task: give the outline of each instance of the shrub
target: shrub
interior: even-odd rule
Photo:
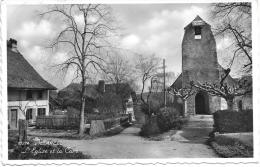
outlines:
[[[213,114],[214,118],[214,131],[222,133],[227,133],[246,132],[252,132],[253,130],[253,111],[251,110],[246,110],[238,112],[235,111],[221,110],[219,111],[218,111]]]
[[[81,152],[77,151],[74,151],[70,148],[62,146],[60,143],[52,141],[43,141],[39,139],[36,140],[29,140],[28,142],[18,143],[15,148],[13,152],[9,154],[9,159],[17,159],[15,160],[22,159],[87,159],[92,158],[88,155],[85,155]]]
[[[140,134],[142,136],[149,136],[157,134],[161,132],[165,132],[171,129],[181,129],[183,125],[186,121],[187,120],[181,117],[180,118],[180,113],[175,109],[171,107],[169,107],[165,109],[163,108],[156,112],[157,114],[153,116],[151,116],[146,124],[142,126]]]
[[[141,111],[147,115],[149,115],[156,114],[159,110],[160,108],[158,106],[151,104],[150,106],[146,104],[142,103],[141,106]]]
[[[161,132],[158,126],[157,119],[157,117],[155,116],[151,116],[147,122],[141,127],[140,135],[143,136],[147,137],[152,135],[159,134]]]
[[[179,115],[179,113],[173,108],[166,108],[166,111],[165,109],[161,109],[159,113],[157,113],[157,119],[158,125],[161,131],[164,132],[169,130],[173,128],[176,129],[181,129],[183,122]]]

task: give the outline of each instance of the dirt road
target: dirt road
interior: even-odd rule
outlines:
[[[205,117],[201,116],[197,116],[192,118],[186,126],[181,131],[177,131],[174,135],[170,136],[162,141],[151,141],[138,136],[139,128],[133,126],[126,129],[121,133],[117,135],[109,137],[100,138],[92,140],[68,140],[58,139],[63,145],[68,146],[74,149],[90,155],[94,158],[160,158],[186,158],[190,157],[197,158],[201,158],[218,157],[211,148],[205,144],[208,134],[212,128],[212,117],[207,116]]]

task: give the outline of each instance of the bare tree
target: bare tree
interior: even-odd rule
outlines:
[[[169,87],[167,91],[168,91],[169,94],[176,96],[181,98],[183,102],[183,114],[185,113],[186,107],[186,102],[188,98],[196,93],[196,91],[193,86],[192,84],[190,87],[186,87],[178,89],[176,88]]]
[[[131,64],[124,55],[119,55],[119,53],[118,52],[114,52],[114,54],[108,56],[108,60],[106,62],[105,69],[105,73],[103,74],[103,78],[109,82],[118,84],[121,83],[127,83],[134,78],[133,72],[133,68]]]
[[[185,101],[186,100],[191,96],[196,93],[196,91],[193,87],[193,86],[189,87],[186,87],[178,89],[174,88],[169,88],[168,91],[170,94],[175,95],[179,97],[183,100]]]
[[[105,70],[102,77],[105,80],[111,83],[115,84],[115,93],[121,98],[122,108],[126,110],[125,101],[127,97],[128,99],[129,93],[131,93],[133,88],[135,84],[135,80],[134,71],[133,67],[130,62],[125,55],[121,55],[119,51],[115,51],[111,53],[113,54],[108,55],[107,58],[105,66]]]
[[[155,83],[154,81],[153,88],[154,88],[153,92],[163,92],[164,86],[164,73],[157,73],[156,76]],[[166,72],[165,75],[165,86],[168,87],[172,84],[172,80],[173,82],[176,78],[175,77],[175,73],[173,72]]]
[[[228,108],[228,110],[233,110],[234,102],[235,97],[246,95],[250,93],[252,93],[252,83],[242,83],[240,82],[236,84],[234,84],[230,86],[226,83],[228,82],[224,82],[223,77],[219,83],[202,83],[204,84],[197,82],[198,83],[192,82],[191,81],[191,85],[194,86],[194,87],[207,92],[211,95],[214,96],[218,96],[223,98],[226,100]],[[223,76],[226,78],[226,75]]]
[[[58,34],[54,41],[50,47],[53,48],[63,46],[63,50],[67,51],[67,59],[62,63],[57,66],[64,71],[75,70],[76,77],[81,81],[81,90],[80,94],[81,98],[80,124],[79,129],[79,135],[83,135],[84,131],[84,122],[85,96],[85,87],[88,77],[88,70],[92,68],[98,71],[103,69],[104,58],[102,58],[103,50],[110,46],[109,39],[115,30],[111,24],[112,20],[111,13],[109,7],[105,5],[95,4],[88,4],[84,5],[57,5],[45,12],[40,15],[44,16],[49,15],[62,22],[63,28]]]
[[[153,83],[155,82],[156,74],[158,74],[160,59],[154,55],[148,56],[138,55],[137,61],[136,64],[136,68],[138,73],[141,78],[142,87],[141,92],[141,100],[145,105],[149,106],[149,98],[151,94],[153,87]],[[150,85],[148,94],[146,98],[145,100],[143,95],[145,90],[146,85],[148,81],[150,81]]]
[[[231,61],[230,63],[230,67],[233,63],[234,59],[240,55],[244,56],[247,58],[247,62],[243,62],[244,64],[244,68],[245,68],[247,72],[251,72],[252,68],[252,56],[251,52],[252,48],[251,27],[251,18],[252,20],[251,11],[251,3],[249,2],[240,2],[238,3],[219,3],[213,4],[212,17],[213,15],[214,20],[216,20],[216,25],[214,29],[215,33],[216,36],[220,36],[222,37],[226,36],[230,38],[232,42],[231,46],[234,48],[233,52],[233,56]]]

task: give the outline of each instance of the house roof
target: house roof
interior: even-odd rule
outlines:
[[[23,89],[42,89],[55,90],[56,88],[41,77],[37,72],[23,56],[19,53],[12,51],[9,47],[7,50],[7,63],[8,83],[8,88]]]
[[[134,92],[130,86],[126,83],[121,83],[117,84],[105,84],[105,90],[104,94],[112,93],[116,93],[117,90],[119,95],[120,94],[123,98],[129,98],[132,94]],[[88,84],[84,87],[86,87],[86,90],[85,95],[89,98],[95,99],[102,95],[102,91],[101,93],[98,89],[98,84]],[[71,84],[64,88],[65,89],[60,90],[60,92],[65,92],[73,94],[73,92],[80,92],[80,83],[71,83]]]

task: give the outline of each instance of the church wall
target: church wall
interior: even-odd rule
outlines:
[[[216,43],[213,35],[208,24],[202,27],[202,38],[200,39],[194,39],[194,30],[192,26],[191,26],[185,30],[185,33],[182,44],[182,64],[183,80],[183,84],[186,85],[192,80],[194,81],[205,82],[213,82],[217,80],[219,76],[217,67],[218,63],[217,62]]]
[[[252,97],[251,95],[248,95],[244,96],[236,97],[234,100],[234,107],[233,105],[234,110],[239,110],[238,104],[241,99],[242,103],[242,109],[244,110],[249,109],[253,109],[253,102]]]
[[[214,37],[212,33],[210,25],[206,24],[202,26],[201,33],[201,39],[194,39],[195,33],[194,28],[191,24],[185,28],[185,32],[182,44],[182,87],[189,86],[191,80],[192,81],[202,83],[208,82],[212,83],[217,81],[219,77],[218,63],[217,59],[216,44]],[[209,105],[210,113],[214,112],[218,109],[220,109],[220,99],[216,97],[209,96]],[[187,114],[191,115],[195,114],[195,95],[187,99]]]
[[[190,96],[187,100],[187,113],[186,111],[187,115],[195,115],[195,95]]]

